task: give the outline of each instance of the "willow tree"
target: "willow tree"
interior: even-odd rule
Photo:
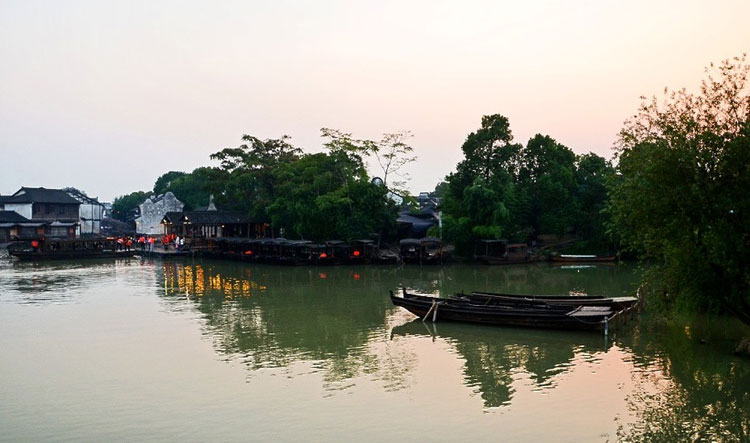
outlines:
[[[748,67],[743,56],[706,69],[707,77],[702,83],[699,93],[666,90],[663,102],[655,98],[643,102],[637,114],[627,121],[620,133],[617,151],[619,176],[610,191],[611,230],[617,234],[626,247],[660,263],[646,275],[647,286],[661,306],[668,308],[686,308],[729,313],[750,325],[750,192],[750,97],[747,89]]]

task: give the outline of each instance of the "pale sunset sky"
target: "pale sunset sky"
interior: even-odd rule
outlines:
[[[270,139],[286,134],[307,153],[321,150],[320,127],[338,128],[359,138],[379,138],[383,132],[410,130],[417,160],[410,168],[412,192],[431,190],[462,158],[461,146],[468,133],[479,128],[482,115],[498,113],[509,117],[515,140],[524,143],[536,133],[548,134],[580,154],[592,151],[607,158],[623,121],[637,110],[641,95],[660,95],[664,87],[697,89],[706,65],[750,51],[750,1],[365,1],[126,1],[0,1],[0,194],[7,195],[22,186],[76,187],[105,201],[136,190],[150,190],[158,176],[170,170],[187,171],[210,164],[209,154],[240,143],[242,133]]]

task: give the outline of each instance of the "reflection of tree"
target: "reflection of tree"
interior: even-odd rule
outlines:
[[[315,368],[322,370],[325,382],[332,389],[336,383],[361,375],[378,373],[381,366],[380,356],[372,350],[372,337],[384,330],[385,314],[391,307],[386,288],[380,285],[381,272],[390,273],[396,268],[320,268],[249,266],[237,263],[206,262],[193,265],[186,265],[164,262],[164,285],[166,295],[186,296],[195,300],[197,308],[204,316],[207,333],[212,339],[218,352],[242,361],[252,369],[288,367],[298,360],[313,361]],[[386,383],[394,385],[394,381],[382,376]]]
[[[490,327],[467,324],[441,323],[436,330],[436,335],[444,338],[452,343],[465,360],[465,379],[468,386],[477,388],[487,407],[497,407],[510,404],[514,392],[512,386],[514,376],[520,369],[528,373],[537,387],[544,388],[554,387],[553,377],[567,371],[576,355],[586,352],[592,353],[604,350],[605,346],[604,340],[600,335],[573,332],[512,328]],[[428,333],[421,321],[417,320],[393,329],[394,334],[424,335]]]
[[[658,328],[646,323],[637,324],[631,335],[623,338],[623,344],[631,348],[637,368],[634,391],[628,398],[629,407],[638,420],[633,426],[621,424],[618,430],[618,437],[630,441],[749,441],[750,433],[750,366],[747,361],[731,355],[729,349],[734,342],[728,337],[720,337],[717,333],[726,334],[729,329],[728,320],[722,320],[720,325],[689,327],[662,326]],[[696,337],[712,337],[708,344],[702,346]]]

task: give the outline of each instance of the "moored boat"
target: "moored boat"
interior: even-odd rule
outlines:
[[[606,330],[608,318],[618,313],[610,306],[594,306],[539,303],[535,304],[519,303],[502,303],[482,304],[476,301],[453,298],[439,298],[408,293],[404,288],[402,297],[395,296],[391,290],[390,298],[393,304],[404,308],[417,316],[437,320],[443,320],[498,325],[567,329]]]
[[[22,261],[70,260],[106,258],[127,258],[136,255],[136,250],[124,247],[115,238],[100,238],[70,239],[39,239],[14,242],[7,248],[10,255]]]
[[[504,240],[480,240],[476,243],[474,258],[481,263],[491,265],[500,265],[523,264],[535,261],[535,257],[531,253],[526,243],[509,243]]]
[[[617,259],[615,255],[580,255],[562,254],[560,255],[553,255],[550,257],[553,262],[570,263],[588,263],[609,262],[613,262]]]

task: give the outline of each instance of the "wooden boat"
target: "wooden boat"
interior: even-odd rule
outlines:
[[[87,238],[85,239],[44,239],[15,242],[8,247],[9,254],[22,261],[70,260],[106,258],[127,258],[135,256],[138,252],[134,249],[122,249],[114,238]]]
[[[609,306],[616,310],[628,308],[632,306],[637,302],[637,298],[629,296],[617,297],[606,297],[597,295],[551,296],[542,296],[515,294],[507,294],[475,291],[470,294],[458,294],[453,296],[453,298],[470,301],[477,303],[490,305],[495,303],[506,304],[526,304],[535,305],[542,304],[576,306]]]
[[[527,245],[524,243],[517,243],[509,244],[504,240],[479,240],[476,245],[474,259],[481,263],[491,265],[500,265],[523,264],[535,261],[535,257],[531,255]]]
[[[401,306],[419,317],[453,321],[498,325],[568,329],[601,330],[606,328],[607,320],[617,312],[611,306],[591,306],[556,304],[542,303],[538,304],[514,303],[497,303],[486,305],[469,300],[450,298],[446,299],[408,293],[404,288],[402,297],[398,297],[391,292],[390,296],[392,303],[396,306]]]
[[[597,255],[571,255],[566,254],[562,255],[552,255],[550,259],[554,262],[569,263],[586,263],[609,262],[613,262],[616,260],[616,256],[612,255],[605,256]]]
[[[405,263],[410,264],[441,264],[448,259],[448,255],[445,250],[440,239],[433,237],[427,237],[422,239],[409,238],[400,240],[399,244],[401,260]]]

